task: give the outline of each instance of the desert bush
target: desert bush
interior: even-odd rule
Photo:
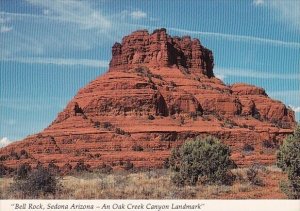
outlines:
[[[15,176],[15,179],[19,180],[22,179],[26,179],[28,176],[31,170],[31,166],[29,164],[25,163],[26,164],[22,164],[17,168]]]
[[[19,160],[20,158],[20,157],[17,152],[13,151],[10,152],[10,156],[12,159]]]
[[[280,183],[281,189],[289,198],[294,199],[300,199],[300,125],[298,125],[293,135],[288,136],[284,141],[277,154],[277,166],[281,168],[283,171],[287,173],[288,177],[288,181],[284,181]]]
[[[113,170],[113,168],[109,165],[107,164],[103,164],[98,167],[100,173],[106,174],[110,174]]]
[[[94,127],[99,128],[101,124],[99,123],[101,122],[97,121],[95,122],[94,123]]]
[[[261,178],[260,179],[258,175],[259,169],[260,168],[256,165],[252,165],[246,172],[247,178],[251,185],[264,186],[264,184]]]
[[[11,168],[4,165],[5,164],[0,163],[0,178],[3,178],[1,177],[9,175],[15,170]]]
[[[150,114],[149,116],[148,114],[148,119],[150,120],[154,120],[156,118],[154,116]]]
[[[243,151],[246,152],[250,152],[254,151],[254,147],[253,146],[249,144],[245,144],[243,147]]]
[[[27,151],[23,149],[23,150],[20,151],[20,157],[24,159],[28,159],[29,157],[29,155]]]
[[[198,116],[196,112],[190,112],[189,116],[191,116],[189,117],[195,121],[196,119],[197,121],[197,116]]]
[[[132,146],[132,150],[135,151],[143,151],[144,150],[142,146],[135,144]]]
[[[5,161],[10,157],[7,155],[4,155],[0,156],[0,161]]]
[[[90,165],[86,164],[85,164],[83,160],[81,160],[75,165],[74,170],[77,172],[89,171],[90,167]]]
[[[179,186],[184,185],[195,185],[199,181],[205,184],[232,184],[234,177],[229,170],[235,167],[234,162],[230,158],[230,152],[229,147],[221,143],[215,138],[211,137],[207,137],[203,139],[196,138],[195,140],[189,140],[178,149],[173,149],[169,161],[171,170],[175,172],[172,180],[175,184]]]
[[[274,148],[275,147],[273,143],[272,142],[268,140],[264,140],[262,143],[262,146],[265,148]]]
[[[170,167],[170,163],[169,158],[165,158],[167,159],[164,159],[163,164],[163,168],[165,169],[169,169]]]
[[[224,127],[231,128],[235,127],[233,126],[238,126],[237,123],[232,120],[228,119],[227,118],[224,122]]]
[[[120,128],[116,128],[115,131],[115,133],[122,135],[125,135],[125,131]]]
[[[103,125],[103,127],[107,129],[112,127],[112,124],[109,122],[104,122]]]
[[[185,123],[185,118],[182,116],[180,116],[180,125],[184,125]]]
[[[125,161],[127,162],[123,165],[124,169],[128,171],[133,169],[134,168],[134,164],[128,160],[129,161]]]
[[[23,198],[36,198],[42,195],[44,196],[49,194],[54,195],[60,188],[59,184],[59,180],[48,171],[44,168],[39,168],[31,172],[24,178],[18,178],[16,177],[11,187],[13,191],[18,192],[23,194]]]
[[[1,163],[0,164],[0,178],[6,175],[6,166]]]
[[[55,175],[59,173],[60,171],[59,167],[52,161],[48,164],[48,170],[51,174]]]

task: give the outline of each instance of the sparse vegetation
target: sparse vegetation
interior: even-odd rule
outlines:
[[[97,121],[95,122],[94,123],[94,127],[99,128],[100,127],[100,123],[101,122]]]
[[[254,151],[254,147],[251,145],[247,143],[243,146],[243,151],[247,153],[249,153],[253,151]]]
[[[112,173],[113,169],[111,166],[106,164],[103,164],[98,167],[100,173],[104,174],[108,174]]]
[[[177,86],[175,82],[174,81],[170,81],[169,84],[171,87],[176,87]]]
[[[148,119],[150,120],[154,120],[156,118],[152,115],[148,115]]]
[[[252,165],[246,172],[248,181],[249,181],[251,185],[263,186],[264,185],[262,179],[261,181],[261,177],[260,179],[258,175],[258,170],[259,170],[258,166],[254,165]]]
[[[8,159],[9,156],[7,155],[1,155],[0,157],[0,161],[4,161]]]
[[[124,165],[124,169],[127,171],[132,170],[134,168],[134,164],[128,160],[129,161],[126,161]]]
[[[15,175],[15,179],[18,180],[26,179],[28,176],[28,175],[31,171],[31,166],[29,164],[25,163],[26,164],[22,164],[18,167]]]
[[[262,143],[262,146],[265,148],[274,148],[274,146],[275,148],[274,143],[272,143],[272,142],[268,140],[264,140]]]
[[[226,119],[224,123],[224,127],[228,128],[232,128],[236,126],[238,126],[237,123],[229,119]],[[221,119],[221,120],[223,119],[219,118],[217,119]]]
[[[202,112],[201,111],[197,111],[195,112],[190,112],[190,116],[189,114],[190,118],[192,118],[194,121],[197,120],[197,117],[202,115]]]
[[[5,176],[9,176],[14,170],[13,169],[8,167],[1,163],[0,164],[0,178],[4,177]]]
[[[28,173],[28,169],[26,165],[22,166],[19,167],[21,174],[16,176],[11,186],[10,187],[11,191],[18,193],[16,194],[21,194],[20,198],[34,198],[45,197],[48,195],[56,196],[54,195],[60,190],[59,181],[57,178],[44,168],[40,167]]]
[[[279,169],[273,167],[268,168],[269,173],[259,170],[258,173],[262,180],[267,182],[265,186],[251,185],[247,178],[247,168],[241,169],[233,169],[232,172],[237,178],[232,186],[203,184],[198,184],[194,186],[189,186],[179,187],[171,183],[173,173],[165,169],[159,169],[136,172],[132,173],[125,171],[111,172],[111,166],[107,165],[101,165],[98,169],[92,172],[82,172],[71,175],[65,176],[57,182],[55,194],[39,192],[38,198],[41,199],[128,199],[260,199],[264,199],[272,197],[279,198],[284,198],[279,189],[278,182],[283,174]],[[21,191],[17,191],[13,189],[15,183],[13,178],[0,178],[0,199],[24,199],[35,198],[35,195],[27,195]],[[99,170],[107,168],[108,172]]]
[[[181,126],[185,124],[185,118],[182,116],[180,116],[180,121],[179,119],[180,123]]]
[[[113,126],[112,125],[110,122],[104,122],[103,125],[104,128],[109,129]]]
[[[143,151],[144,150],[142,146],[135,144],[132,146],[132,150],[135,151]]]
[[[115,131],[115,133],[122,135],[125,135],[127,133],[125,131],[120,128],[116,128]]]
[[[288,181],[282,181],[280,185],[282,190],[289,198],[294,199],[300,199],[300,125],[298,125],[293,135],[291,135],[285,139],[277,154],[277,164],[283,171],[287,173],[288,177]]]
[[[216,138],[211,137],[207,137],[202,140],[198,138],[194,140],[187,141],[181,148],[173,150],[170,157],[170,166],[171,170],[175,172],[172,180],[175,184],[179,186],[190,185],[196,185],[198,181],[203,184],[232,184],[233,180],[233,176],[230,172],[230,169],[234,168],[235,164],[230,158],[230,152],[229,147],[225,145],[220,143]]]
[[[89,171],[90,167],[90,165],[86,164],[85,164],[83,160],[81,160],[75,165],[74,170],[74,171],[78,172]]]
[[[57,166],[53,161],[49,163],[48,166],[48,170],[51,174],[56,175],[60,172],[60,170],[58,166]]]

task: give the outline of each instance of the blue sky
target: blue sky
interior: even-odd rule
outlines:
[[[192,0],[146,1],[127,1],[121,0],[109,1],[103,0],[95,1],[15,0],[4,1],[0,0],[0,122],[0,147],[14,140],[19,140],[48,126],[71,98],[75,95],[78,89],[107,70],[107,66],[111,56],[111,46],[125,35],[138,29],[146,29],[150,31],[156,28],[166,27],[170,35],[183,35],[187,34],[200,39],[201,43],[213,51],[215,60],[215,75],[229,84],[237,82],[244,82],[264,87],[270,96],[281,101],[290,106],[296,111],[297,120],[300,120],[300,84],[300,1],[294,0],[290,1],[250,0],[240,1],[234,0],[196,1]]]

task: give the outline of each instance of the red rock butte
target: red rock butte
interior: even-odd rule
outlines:
[[[292,133],[295,126],[294,112],[279,101],[270,99],[263,88],[241,83],[230,85],[226,85],[213,74],[214,61],[212,52],[203,46],[198,39],[192,39],[188,36],[180,37],[172,37],[166,33],[166,29],[159,29],[150,34],[147,30],[139,30],[123,38],[121,43],[115,43],[112,48],[112,57],[108,71],[91,82],[79,91],[66,107],[48,127],[41,132],[33,135],[0,149],[0,162],[5,166],[14,168],[23,163],[28,163],[34,166],[40,163],[45,166],[52,162],[64,170],[73,168],[80,160],[94,168],[106,164],[116,168],[124,168],[129,161],[136,167],[161,167],[169,155],[172,148],[179,146],[187,140],[194,137],[212,135],[231,147],[232,157],[238,165],[249,165],[253,163],[270,164],[275,163],[275,153],[276,149],[287,135]]]

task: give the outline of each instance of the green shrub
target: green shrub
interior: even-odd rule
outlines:
[[[59,189],[59,182],[57,178],[44,168],[39,168],[35,170],[31,172],[30,172],[26,178],[15,178],[14,182],[11,187],[13,191],[18,192],[23,194],[23,198],[31,198],[35,199],[41,196],[42,195],[50,195],[48,194],[54,195]]]
[[[5,164],[0,163],[0,178],[4,177],[2,176],[7,176],[14,172],[14,169],[11,168],[4,165]]]
[[[89,164],[85,164],[83,160],[79,160],[79,162],[75,165],[74,170],[74,171],[79,172],[88,171],[90,170],[90,166]]]
[[[59,166],[58,166],[53,162],[55,161],[51,161],[48,165],[48,170],[51,174],[56,175],[60,172]]]
[[[19,180],[22,179],[26,179],[28,176],[31,170],[31,166],[29,164],[25,163],[26,164],[22,164],[17,168],[15,176],[15,179]]]
[[[293,135],[288,136],[284,141],[277,154],[277,164],[283,171],[287,173],[288,177],[288,181],[282,182],[280,186],[282,190],[289,198],[294,199],[300,199],[300,125],[298,125]]]
[[[189,140],[178,149],[173,149],[170,157],[169,162],[171,170],[175,172],[172,180],[175,184],[179,186],[184,185],[195,185],[199,181],[204,184],[232,184],[234,177],[229,170],[235,167],[234,162],[230,158],[230,152],[229,147],[225,145],[220,143],[216,138],[211,137],[207,137],[202,140],[198,138],[194,140]]]

